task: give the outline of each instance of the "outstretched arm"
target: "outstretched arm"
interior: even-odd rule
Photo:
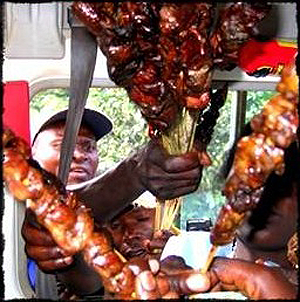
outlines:
[[[159,292],[161,297],[168,298],[179,298],[180,294],[189,295],[219,291],[236,291],[241,293],[250,299],[257,300],[278,299],[291,300],[295,300],[297,296],[297,290],[296,286],[289,282],[285,276],[278,269],[265,266],[242,260],[223,258],[216,258],[211,268],[206,274],[202,274],[195,270],[187,269],[181,265],[180,270],[168,266],[164,268],[162,262],[158,273],[152,270],[152,274],[148,271],[143,271],[137,278],[137,292],[145,299],[150,299],[157,298]],[[166,275],[159,273],[163,271]]]
[[[120,163],[114,168],[104,174],[81,186],[77,192],[83,202],[92,209],[95,219],[99,222],[104,219],[110,219],[118,212],[127,205],[141,195],[144,191],[148,190],[160,199],[170,199],[190,193],[196,190],[200,182],[202,170],[202,167],[199,162],[197,152],[192,152],[179,156],[169,156],[157,141],[151,141],[142,149],[138,151]]]

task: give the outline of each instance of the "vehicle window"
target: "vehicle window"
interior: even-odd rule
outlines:
[[[231,134],[238,129],[234,129],[237,123],[233,119],[235,115],[231,113],[235,112],[241,100],[237,98],[237,94],[233,91],[229,91],[225,104],[220,111],[220,115],[217,121],[212,139],[207,149],[212,159],[212,165],[204,169],[202,179],[199,187],[197,191],[184,197],[184,199],[180,215],[180,229],[186,229],[187,221],[194,219],[210,219],[213,223],[218,214],[219,208],[224,204],[225,199],[221,192],[224,182],[220,174],[223,161],[226,157],[226,153],[230,148],[233,141],[231,138]],[[245,94],[245,105],[243,110],[237,112],[238,115],[242,115],[241,119],[244,121],[239,126],[239,127],[248,122],[255,114],[259,113],[264,104],[276,93],[273,91],[247,91]],[[236,116],[237,120],[240,116]]]
[[[236,130],[237,124],[234,120],[240,117],[236,115],[242,115],[242,124],[248,122],[254,114],[258,113],[267,100],[274,94],[274,91],[248,91],[244,93],[245,101],[245,107],[238,111],[236,107],[240,105],[241,100],[239,99],[236,91],[229,91],[226,102],[220,111],[220,115],[217,121],[212,139],[207,149],[212,159],[212,165],[204,169],[202,180],[198,189],[195,193],[185,196],[176,225],[182,229],[186,228],[187,219],[204,218],[209,218],[213,221],[215,220],[219,209],[225,200],[221,193],[223,184],[220,174],[220,167],[221,167],[227,152],[230,148],[233,141],[232,134]],[[100,161],[100,174],[111,167],[127,156],[134,150],[138,148],[149,140],[147,132],[147,125],[136,105],[130,101],[125,90],[121,88],[90,88],[89,96],[87,102],[87,107],[93,109],[101,111],[111,119],[114,125],[112,133],[101,139],[98,146]],[[68,90],[63,88],[57,89],[49,89],[41,91],[32,98],[30,112],[32,121],[38,120],[41,116],[64,109],[68,106]],[[238,127],[242,127],[241,123]]]
[[[220,115],[214,128],[214,132],[210,143],[207,150],[212,160],[212,165],[204,169],[200,185],[197,191],[184,197],[183,200],[180,216],[180,228],[185,230],[188,219],[205,218],[215,218],[217,210],[223,202],[223,197],[221,194],[221,188],[222,186],[218,179],[219,169],[222,163],[225,152],[229,147],[228,146],[230,139],[230,127],[232,115],[231,113],[233,101],[236,95],[233,91],[229,91],[228,93],[226,102],[220,111]]]

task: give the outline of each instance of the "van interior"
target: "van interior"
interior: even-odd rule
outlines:
[[[70,85],[71,71],[71,30],[73,26],[84,27],[81,23],[74,19],[69,9],[71,2],[59,1],[32,3],[5,2],[2,7],[3,13],[3,38],[4,42],[3,55],[3,83],[4,87],[3,110],[3,122],[9,126],[30,143],[32,134],[32,119],[30,107],[31,102],[36,95],[42,91],[54,89],[68,89]],[[4,300],[13,299],[34,298],[35,294],[28,282],[24,242],[21,235],[21,230],[24,214],[24,204],[15,201],[11,195],[4,189],[4,196],[2,224],[3,242],[4,250],[3,255],[4,291],[3,295]],[[235,68],[231,71],[215,71],[213,79],[213,87],[216,88],[226,82],[233,95],[232,115],[228,131],[230,135],[229,141],[234,141],[245,121],[247,97],[247,91],[274,91],[279,78],[273,75],[257,78],[248,75],[239,68]],[[292,2],[275,2],[269,15],[259,26],[259,31],[270,37],[297,43],[298,35],[296,14],[297,8],[297,1]],[[95,89],[106,88],[116,88],[116,86],[109,78],[106,66],[106,58],[98,48],[93,78],[90,87]],[[185,228],[186,221],[180,227]]]

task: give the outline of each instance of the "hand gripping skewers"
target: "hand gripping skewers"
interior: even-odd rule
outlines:
[[[215,253],[217,246],[223,245],[231,242],[235,235],[235,231],[243,222],[248,212],[254,209],[260,199],[265,181],[272,172],[280,174],[284,172],[284,149],[288,147],[296,138],[299,123],[297,106],[298,104],[298,78],[296,72],[295,65],[289,65],[284,68],[281,75],[281,79],[277,86],[278,94],[273,97],[265,106],[260,114],[256,115],[251,121],[251,125],[253,132],[251,135],[244,137],[238,142],[233,164],[232,168],[226,181],[224,191],[227,201],[220,211],[215,224],[212,229],[210,239],[211,239],[212,247],[205,266],[202,270],[203,274],[208,269]]]

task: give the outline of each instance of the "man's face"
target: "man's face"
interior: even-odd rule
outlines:
[[[116,247],[119,252],[127,259],[138,256],[142,257],[148,254],[147,244],[151,240],[153,233],[153,226],[155,211],[155,209],[146,208],[139,206],[115,219],[110,223],[108,228],[113,238]]]
[[[95,138],[92,132],[86,126],[81,126],[77,139],[77,142],[71,164],[69,176],[68,180],[68,184],[77,184],[88,180],[94,177],[98,166],[98,156]],[[60,153],[63,137],[65,127],[65,123],[58,123],[40,133],[36,139],[32,149],[33,158],[38,161],[42,168],[58,176],[59,161]]]

